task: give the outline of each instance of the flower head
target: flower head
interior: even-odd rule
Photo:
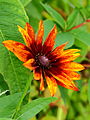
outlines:
[[[26,44],[27,45],[22,44],[22,43],[10,40],[4,41],[3,43],[6,48],[15,54],[18,58],[20,60],[25,63],[22,64],[27,68],[31,70],[33,70],[34,78],[36,80],[40,80],[40,90],[44,91],[44,84],[46,80],[46,82],[50,91],[52,97],[54,95],[56,91],[57,85],[60,85],[68,89],[78,91],[78,89],[74,83],[73,80],[78,80],[80,79],[80,75],[76,72],[74,71],[80,71],[84,69],[84,67],[80,64],[75,62],[71,62],[74,60],[81,54],[77,53],[80,50],[76,49],[72,49],[64,50],[64,46],[65,47],[67,43],[63,44],[59,46],[54,49],[55,40],[57,32],[57,30],[56,26],[54,26],[48,35],[43,45],[42,43],[43,39],[44,31],[43,21],[40,21],[39,24],[39,29],[37,35],[35,35],[34,31],[32,27],[32,26],[27,23],[24,29],[19,26],[18,27],[23,37]]]

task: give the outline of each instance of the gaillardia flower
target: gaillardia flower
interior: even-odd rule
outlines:
[[[74,71],[80,71],[84,69],[84,67],[80,64],[75,62],[71,62],[74,60],[81,54],[77,53],[80,50],[76,49],[72,49],[64,50],[64,46],[65,47],[67,43],[63,44],[59,46],[54,49],[55,40],[57,32],[57,29],[55,25],[48,35],[44,43],[42,44],[43,39],[44,31],[43,21],[40,21],[39,24],[39,29],[37,34],[36,36],[32,27],[32,26],[27,23],[24,29],[19,26],[18,27],[23,37],[26,44],[27,45],[22,44],[22,43],[10,40],[7,40],[3,42],[4,46],[9,50],[15,54],[18,58],[20,60],[25,63],[22,64],[27,68],[31,70],[33,70],[34,78],[35,80],[39,80],[40,82],[40,90],[44,91],[44,84],[46,80],[46,82],[50,91],[52,97],[54,95],[56,91],[57,85],[60,85],[68,89],[78,91],[78,89],[74,83],[73,79],[74,80],[78,80],[80,79],[80,75],[76,72]]]

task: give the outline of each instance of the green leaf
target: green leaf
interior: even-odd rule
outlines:
[[[80,62],[84,60],[88,51],[88,46],[84,43],[81,41],[76,39],[74,44],[74,46],[75,44],[74,49],[75,47],[80,50],[79,54],[80,52],[80,56],[75,60],[78,62]]]
[[[23,106],[19,114],[19,115],[16,120],[28,120],[32,118],[33,117],[43,109],[45,108],[43,107],[45,107],[52,102],[58,99],[55,99],[57,98],[51,97],[49,98],[40,98],[36,100],[34,100],[30,103],[26,104],[28,105]]]
[[[90,79],[88,79],[88,100],[90,104]]]
[[[74,43],[74,36],[69,32],[61,32],[63,33],[58,33],[56,38],[56,42],[55,47],[56,47],[66,42],[68,42],[67,46],[66,44],[66,48],[67,48],[71,47]]]
[[[16,106],[20,99],[21,95],[21,93],[15,93],[17,94],[10,95],[0,98],[0,117],[3,118],[7,117],[11,117],[12,115],[15,111]]]
[[[28,5],[32,0],[20,0],[24,6]]]
[[[75,37],[77,39],[81,41],[87,45],[90,46],[90,33],[83,31],[79,29],[76,29],[71,31]]]
[[[26,14],[23,6],[20,2],[19,0],[0,0],[0,43],[1,43],[5,40],[13,40],[21,42],[23,42],[22,38],[19,32],[18,33],[17,25],[24,26],[27,21],[28,23],[28,18]],[[22,62],[19,61],[15,56],[15,55],[10,52],[1,44],[0,45],[0,63],[3,63],[1,64],[0,65],[0,72],[4,77],[4,78],[8,85],[11,93],[19,92],[23,90],[25,84],[27,79],[28,79],[28,76],[27,69],[26,69],[22,66]]]
[[[67,20],[67,29],[69,29],[75,26],[75,25],[77,19],[75,18],[77,18],[79,14],[79,11],[76,7],[71,14],[71,16],[70,14]]]
[[[4,79],[1,73],[0,76],[0,92],[7,90],[8,90],[8,88],[7,84]]]
[[[58,13],[52,8],[48,5],[46,4],[41,3],[41,4],[45,9],[54,19],[64,30],[65,28],[65,23],[66,25],[65,21],[62,16]]]
[[[13,120],[15,119],[5,118],[0,118],[0,120]]]
[[[68,89],[65,88],[61,86],[59,86],[59,91],[60,89],[61,96],[65,104],[67,103],[67,100],[69,100],[68,93]]]
[[[50,20],[45,20],[44,23],[44,42],[46,38],[51,30],[54,26],[54,22]]]

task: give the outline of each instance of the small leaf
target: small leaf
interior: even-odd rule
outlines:
[[[65,28],[65,23],[66,25],[65,21],[61,15],[48,5],[46,4],[41,3],[41,4],[45,9],[54,19],[64,30]]]
[[[0,98],[0,117],[4,118],[5,117],[11,117],[12,115],[15,111],[16,106],[20,99],[21,95],[21,93],[15,93],[17,94],[10,95]]]
[[[75,26],[76,21],[76,17],[78,17],[79,13],[79,11],[76,7],[71,14],[71,16],[70,14],[67,20],[67,29],[69,29]]]
[[[43,108],[52,102],[58,99],[55,99],[57,98],[51,97],[49,98],[41,98],[34,100],[30,103],[26,104],[28,105],[23,106],[19,114],[19,115],[16,120],[28,120],[32,118],[33,117],[43,109],[45,109]]]

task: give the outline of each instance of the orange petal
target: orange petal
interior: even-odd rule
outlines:
[[[79,91],[79,90],[75,85],[71,85],[70,87],[70,85],[66,85],[63,83],[59,81],[57,81],[57,84],[65,88],[70,89],[75,91]]]
[[[62,68],[64,70],[76,71],[80,71],[84,69],[84,66],[78,63],[74,62],[69,62],[71,63],[64,63],[59,67]]]
[[[62,55],[66,56],[67,55],[71,55],[76,52],[79,52],[81,50],[77,49],[67,49],[69,50],[64,50]]]
[[[45,75],[46,81],[48,85],[49,91],[50,89],[51,96],[54,96],[56,92],[57,86],[56,80],[52,77],[54,76],[52,76],[48,74],[49,75]]]
[[[77,73],[73,71],[64,70],[65,73],[73,80],[80,80],[80,74]]]
[[[79,53],[75,53],[75,54],[65,56],[61,56],[59,61],[61,62],[59,63],[69,62],[74,60],[81,55]]]
[[[34,71],[33,69],[34,77],[35,80],[40,80],[41,76],[41,71],[39,67],[37,67]]]
[[[49,54],[48,55],[49,58],[52,59],[55,57],[55,59],[61,56],[62,53],[65,46],[66,46],[67,42],[57,47]]]
[[[57,84],[61,83],[61,87],[62,86],[66,88],[71,89],[77,91],[78,91],[78,89],[75,85],[74,83],[68,75],[61,71],[58,71],[54,69],[55,70],[50,71],[50,73],[56,80],[57,78]]]
[[[43,79],[42,70],[41,72],[41,77],[40,88],[41,91],[44,91],[45,87],[44,89],[44,77]]]
[[[37,42],[37,46],[38,44],[39,50],[42,46],[42,42],[44,33],[44,27],[42,19],[39,23],[39,28],[36,40]]]
[[[30,59],[22,65],[26,66],[25,67],[31,70],[33,70],[37,68],[37,66],[35,66],[35,61],[32,57],[32,59]]]
[[[30,47],[32,43],[33,42],[31,38],[28,34],[26,30],[25,30],[19,26],[18,27],[18,28],[23,37],[25,42],[28,47]]]
[[[19,59],[24,62],[25,62],[31,58],[32,56],[32,55],[27,47],[21,43],[15,41],[9,40],[5,41],[3,43],[6,48],[15,54],[18,58]]]
[[[43,47],[43,53],[46,54],[51,51],[52,51],[53,48],[55,43],[56,33],[57,35],[57,30],[56,25],[55,25],[48,35],[48,36],[45,41]]]
[[[30,24],[28,23],[26,23],[25,29],[28,34],[32,40],[35,40],[35,35],[34,30]]]

